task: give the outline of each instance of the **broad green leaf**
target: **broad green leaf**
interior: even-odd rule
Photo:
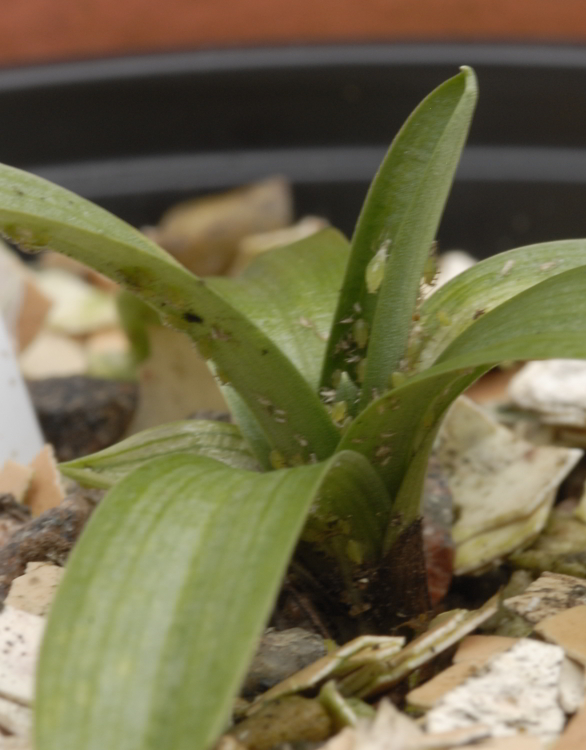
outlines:
[[[555,275],[586,264],[586,240],[566,240],[546,243],[514,249],[482,261],[453,279],[435,292],[422,304],[420,311],[420,330],[411,354],[415,371],[419,372],[431,366],[446,347],[478,318],[522,291]]]
[[[363,491],[373,485],[362,476],[372,471],[362,457],[340,453],[324,463],[262,474],[233,469],[209,458],[178,455],[155,460],[128,476],[107,493],[75,548],[51,613],[41,653],[37,687],[35,731],[38,750],[207,750],[228,722],[232,703],[275,599],[288,562],[310,507],[335,486],[353,499],[355,512],[365,512],[373,499]],[[346,536],[365,534],[363,527],[352,529],[352,517],[337,531]]]
[[[380,392],[386,389],[388,375],[398,369],[405,352],[421,277],[437,228],[466,136],[476,99],[476,83],[473,71],[464,67],[461,73],[438,87],[414,111],[396,137],[369,191],[355,232],[343,287],[328,345],[328,355],[321,384],[330,388],[333,369],[347,370],[356,380],[356,366],[363,357],[363,348],[356,345],[355,327],[357,319],[363,319],[370,330],[365,377],[361,407],[370,401],[373,388]],[[377,271],[375,257],[382,262]]]
[[[258,469],[258,465],[241,435],[237,426],[223,422],[198,419],[170,423],[143,431],[97,453],[60,464],[59,468],[62,473],[86,486],[108,489],[136,469],[159,457],[180,453],[185,453],[213,458],[235,468],[251,470]]]
[[[202,355],[213,360],[222,378],[232,384],[254,415],[271,445],[287,459],[302,454],[306,459],[312,452],[322,459],[331,453],[338,439],[338,433],[321,402],[289,360],[271,340],[203,280],[196,277],[139,232],[102,209],[79,197],[40,178],[7,166],[0,166],[0,232],[22,247],[37,250],[50,247],[93,267],[140,296],[157,310],[165,322],[187,333],[197,342]],[[293,437],[297,433],[302,434],[309,444],[302,449]],[[286,413],[287,422],[275,421],[276,409]]]
[[[219,293],[250,320],[277,345],[317,392],[324,351],[349,254],[348,241],[335,229],[325,229],[303,240],[262,254],[238,278],[216,277],[208,280],[208,285]]]
[[[479,318],[445,348],[433,367],[424,373],[430,375],[463,367],[475,367],[507,360],[545,359],[557,357],[566,358],[586,358],[586,266],[580,266],[556,275],[529,288]]]

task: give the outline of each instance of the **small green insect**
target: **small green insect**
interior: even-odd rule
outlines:
[[[377,292],[382,283],[384,277],[386,262],[388,255],[388,251],[391,241],[386,239],[379,249],[367,265],[365,273],[365,280],[368,292],[372,294]]]

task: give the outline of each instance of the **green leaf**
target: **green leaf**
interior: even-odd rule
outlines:
[[[582,265],[586,265],[586,240],[566,240],[546,243],[514,249],[482,261],[456,277],[432,294],[422,305],[420,311],[420,330],[411,355],[412,365],[417,373],[430,367],[448,345],[477,319],[522,291],[551,277]]]
[[[322,378],[322,385],[330,387],[333,369],[346,370],[356,379],[356,365],[363,353],[353,345],[351,334],[357,318],[361,317],[370,331],[361,408],[370,400],[373,389],[381,392],[386,388],[388,376],[399,367],[405,352],[422,274],[468,130],[476,99],[476,81],[472,70],[463,68],[461,73],[438,87],[414,111],[396,137],[368,193],[352,242],[352,247],[343,287],[328,346],[328,356]],[[373,291],[374,283],[367,284],[367,275],[373,276],[372,262],[377,253],[381,256],[388,252],[388,258],[379,271],[385,270],[378,292]],[[351,348],[344,348],[344,340]]]
[[[62,473],[83,485],[108,489],[139,467],[144,465],[159,457],[180,453],[211,457],[232,467],[250,470],[258,469],[257,463],[252,455],[237,426],[223,422],[199,419],[174,422],[145,430],[97,453],[60,464],[59,468]]]
[[[208,280],[208,284],[255,324],[272,340],[303,375],[317,392],[322,362],[338,296],[349,254],[349,244],[342,234],[333,229],[325,229],[307,238],[262,254],[238,278],[216,277]]]
[[[185,332],[195,340],[204,356],[213,360],[223,379],[229,381],[247,404],[271,445],[287,459],[302,455],[307,459],[312,452],[322,459],[331,454],[338,440],[338,433],[323,405],[299,372],[272,341],[204,281],[196,277],[139,232],[102,209],[79,197],[40,178],[7,166],[0,166],[0,232],[21,246],[35,250],[50,247],[93,267],[137,294],[157,310],[165,322]],[[294,434],[303,435],[308,445],[301,450]],[[286,413],[287,422],[275,421],[276,409]]]
[[[437,360],[435,365],[423,374],[431,375],[459,368],[493,364],[507,360],[545,359],[554,357],[569,358],[586,358],[586,266],[580,266],[561,273],[532,286],[478,319],[448,345]]]
[[[74,549],[50,616],[40,658],[37,687],[35,732],[38,750],[207,750],[226,725],[234,698],[267,619],[308,510],[332,484],[353,497],[359,491],[355,507],[360,511],[372,501],[358,490],[371,484],[360,477],[367,462],[351,453],[337,455],[321,464],[261,474],[234,469],[208,458],[179,455],[156,460],[129,475],[112,489],[101,503]]]
[[[371,405],[352,422],[338,446],[339,451],[350,448],[363,454],[378,471],[394,503],[393,514],[401,519],[399,523],[393,521],[385,545],[386,550],[403,527],[416,517],[419,511],[419,495],[416,490],[422,477],[434,433],[450,403],[477,378],[498,362],[517,359],[542,359],[554,357],[586,358],[586,337],[583,330],[586,317],[586,267],[582,266],[561,273],[529,288],[495,308],[474,322],[444,350],[434,366],[412,377],[403,385],[386,394]],[[381,454],[381,445],[389,448],[388,454]]]

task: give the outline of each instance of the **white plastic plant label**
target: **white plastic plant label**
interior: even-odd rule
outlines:
[[[10,340],[2,317],[0,314],[0,467],[8,458],[23,464],[28,464],[39,452],[43,446],[44,442],[29,395],[20,372]]]

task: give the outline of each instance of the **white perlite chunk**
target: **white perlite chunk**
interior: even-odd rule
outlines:
[[[14,608],[6,605],[0,614],[0,697],[5,698],[26,705],[30,705],[33,699],[34,687],[34,678],[37,658],[45,622],[44,618]]]
[[[514,376],[509,385],[509,395],[518,406],[538,412],[544,422],[579,427],[586,427],[586,364],[585,360],[554,359],[550,360],[530,362]]]
[[[560,676],[564,655],[562,648],[528,639],[520,639],[518,643],[506,652],[494,657],[478,674],[445,695],[426,716],[426,727],[428,732],[442,732],[482,724],[488,726],[493,737],[503,737],[525,732],[539,737],[545,741],[553,740],[563,731],[566,716],[558,703]]]

